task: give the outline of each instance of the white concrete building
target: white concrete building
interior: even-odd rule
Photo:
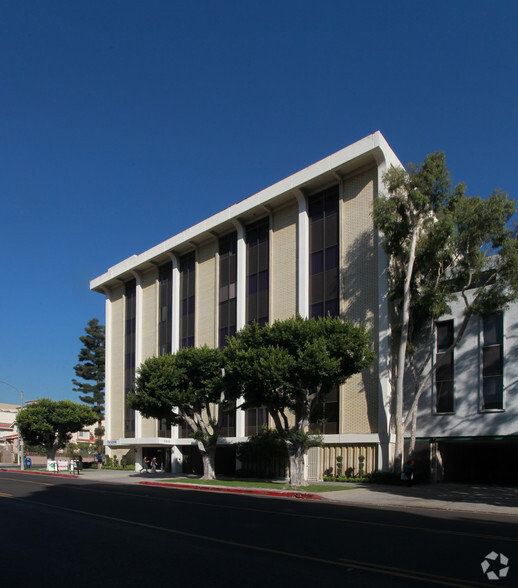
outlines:
[[[335,469],[337,455],[343,456],[344,469],[358,470],[358,456],[364,455],[366,470],[387,469],[391,457],[389,375],[386,262],[370,213],[387,167],[401,165],[380,132],[375,133],[247,198],[141,254],[131,256],[91,281],[91,289],[106,296],[106,442],[110,452],[141,464],[143,457],[156,454],[165,468],[185,472],[196,470],[197,449],[185,430],[143,418],[127,407],[125,399],[133,384],[136,369],[146,357],[175,351],[189,345],[222,346],[224,339],[253,320],[263,323],[296,315],[312,317],[329,313],[365,323],[372,332],[377,358],[371,369],[350,379],[324,406],[327,420],[324,426],[325,447],[310,450],[307,478],[320,478],[325,470]],[[235,464],[232,446],[258,430],[267,417],[261,409],[238,410],[229,418],[220,441],[215,470],[231,472]],[[194,197],[186,206],[196,206]]]

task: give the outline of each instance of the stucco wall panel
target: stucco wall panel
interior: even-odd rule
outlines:
[[[341,212],[341,288],[342,296],[341,311],[352,322],[365,324],[373,336],[373,340],[377,342],[378,324],[377,316],[378,296],[378,265],[377,246],[371,213],[373,201],[377,188],[377,169],[373,167],[346,180],[343,186],[343,202]],[[376,375],[375,364],[363,373],[354,376],[343,386],[341,399],[342,433],[372,433],[378,430],[378,383]]]
[[[141,337],[142,343],[142,361],[149,357],[157,355],[157,325],[158,321],[157,312],[157,277],[158,273],[156,269],[143,275],[142,280],[142,314],[143,312]]]
[[[110,389],[107,400],[110,404],[111,409],[107,412],[110,419],[110,434],[112,438],[124,437],[124,381],[123,379],[124,369],[124,288],[121,284],[121,286],[112,290],[111,297],[111,322],[110,326],[111,332],[111,338],[109,351],[111,368],[111,380]]]
[[[272,225],[270,258],[271,262],[270,282],[271,310],[271,320],[290,318],[296,314],[297,278],[297,224],[298,206],[295,201],[293,205],[274,212]]]
[[[215,346],[217,341],[216,332],[217,309],[216,304],[216,262],[218,247],[218,242],[215,240],[207,245],[199,248],[197,257],[196,284],[196,345],[201,346],[205,344],[211,347]]]

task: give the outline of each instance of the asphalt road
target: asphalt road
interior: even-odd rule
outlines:
[[[516,517],[478,515],[437,511],[364,508],[332,503],[188,491],[159,487],[94,483],[84,479],[69,479],[25,475],[14,472],[0,472],[0,513],[2,539],[0,580],[4,586],[81,586],[126,587],[154,585],[218,588],[345,586],[363,587],[458,586],[518,586],[518,538]],[[498,554],[497,561],[488,560],[486,573],[503,569],[499,553],[509,559],[507,577],[491,581],[483,572],[481,565],[487,554]]]

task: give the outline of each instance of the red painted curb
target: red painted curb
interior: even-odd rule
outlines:
[[[23,470],[15,470],[6,468],[2,468],[0,471],[7,472],[11,472],[28,474],[39,475],[45,475],[55,477],[76,478],[80,477],[77,475],[60,473],[48,472],[35,471]]]
[[[138,484],[147,485],[160,486],[174,488],[211,491],[216,492],[234,493],[241,494],[253,494],[283,497],[291,497],[319,500],[322,498],[319,494],[291,491],[283,491],[256,489],[250,489],[234,487],[214,486],[199,485],[191,484],[143,481]]]

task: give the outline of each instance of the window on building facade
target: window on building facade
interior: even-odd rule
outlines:
[[[194,346],[195,342],[194,332],[195,326],[195,252],[184,256],[180,260],[180,298],[180,348]]]
[[[220,437],[236,437],[236,407],[224,411],[222,419],[222,425],[219,434]]]
[[[158,432],[158,436],[162,438],[170,438],[171,436],[171,427],[168,423],[167,419],[161,419],[159,422]]]
[[[313,318],[326,316],[329,312],[332,316],[339,316],[339,219],[338,215],[339,203],[339,186],[334,186],[310,197],[308,209],[310,232],[309,238],[310,244],[310,293],[310,317]]]
[[[246,227],[247,274],[246,308],[246,320],[248,324],[252,323],[255,319],[260,326],[264,326],[269,320],[269,221],[268,217]]]
[[[159,355],[164,355],[172,352],[172,263],[170,262],[159,267],[159,292],[158,343]]]
[[[237,306],[236,302],[237,292],[237,233],[232,234],[222,238],[219,242],[219,347],[222,348],[226,346],[226,337],[234,335],[236,331],[237,319]]]
[[[453,343],[454,337],[454,324],[453,320],[438,322],[436,325],[436,355],[435,360],[436,364],[441,361],[440,365],[437,369],[435,375],[436,405],[436,413],[450,413],[454,412],[454,351],[449,349]]]
[[[178,425],[178,438],[190,438],[193,431],[187,423],[183,423],[183,424]]]
[[[133,388],[135,376],[136,346],[136,280],[132,280],[126,283],[125,290],[125,352],[124,375],[124,396],[126,400]],[[128,438],[135,437],[135,410],[130,408],[125,401],[125,437]]]
[[[328,394],[324,396],[323,400],[319,401],[315,404],[310,417],[310,431],[315,432],[319,431],[323,434],[337,434],[339,431],[339,390],[336,385]]]
[[[483,318],[483,338],[482,361],[482,410],[494,410],[503,409],[503,314],[495,314]]]
[[[159,355],[171,354],[172,350],[172,261],[159,267],[159,306],[158,329],[158,345]],[[171,428],[166,419],[162,419],[159,423],[158,432],[158,437],[171,438]]]
[[[254,435],[260,432],[263,426],[268,424],[268,412],[266,407],[260,407],[258,408],[250,408],[245,411],[245,435],[247,436]]]

